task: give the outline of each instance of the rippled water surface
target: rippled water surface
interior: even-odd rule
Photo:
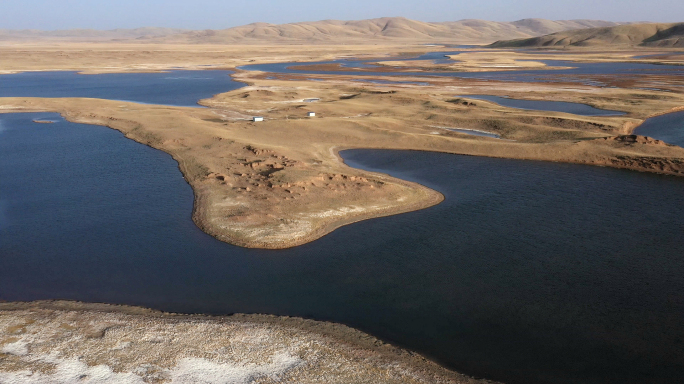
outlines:
[[[313,243],[283,251],[248,250],[222,243],[200,231],[191,221],[192,193],[170,156],[124,138],[120,133],[106,128],[68,123],[53,114],[0,114],[0,300],[66,299],[139,305],[171,311],[224,314],[238,312],[290,315],[342,322],[427,355],[461,372],[514,383],[678,383],[684,375],[684,193],[684,179],[588,166],[482,158],[407,151],[354,150],[341,153],[349,165],[388,173],[427,185],[445,194],[446,202],[426,210],[361,222],[341,228]],[[53,124],[31,123],[35,118],[59,121]]]

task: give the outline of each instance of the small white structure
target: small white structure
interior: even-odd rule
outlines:
[[[260,122],[264,121],[264,118],[263,117],[255,116],[252,118],[253,123],[254,122]]]
[[[308,112],[307,115],[309,117],[315,117],[316,115],[316,113],[314,112]]]

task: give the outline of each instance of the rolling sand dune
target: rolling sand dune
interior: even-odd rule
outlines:
[[[593,28],[560,32],[534,38],[499,41],[490,46],[495,48],[512,47],[539,47],[562,46],[594,47],[601,46],[629,46],[684,47],[684,23],[659,24],[655,23],[623,25],[599,28]]]

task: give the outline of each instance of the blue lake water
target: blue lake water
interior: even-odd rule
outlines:
[[[684,147],[684,111],[681,111],[651,118],[647,120],[634,131],[635,134],[653,137],[667,143]]]
[[[624,112],[599,109],[586,104],[567,102],[516,99],[489,95],[461,95],[460,97],[490,101],[506,107],[521,109],[547,111],[555,111],[587,116],[614,116],[625,115]]]
[[[68,123],[55,114],[0,114],[0,300],[66,299],[139,305],[170,311],[222,314],[238,312],[300,316],[345,323],[424,354],[458,371],[513,383],[678,383],[684,375],[684,193],[684,179],[590,166],[494,159],[408,151],[351,150],[341,153],[348,165],[387,173],[433,187],[447,196],[444,203],[422,211],[360,222],[339,229],[313,243],[282,251],[249,250],[222,243],[200,231],[191,220],[193,195],[170,156],[129,140],[109,128]],[[56,124],[32,124],[31,119],[57,120]]]
[[[189,71],[178,70],[162,73],[131,73],[84,75],[79,75],[74,72],[30,72],[0,76],[0,97],[77,97],[110,99],[155,104],[198,107],[197,100],[211,97],[216,94],[240,88],[245,84],[234,81],[230,76],[231,72],[219,70]]]

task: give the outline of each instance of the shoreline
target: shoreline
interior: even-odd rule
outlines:
[[[545,144],[523,143],[477,137],[454,132],[432,135],[428,133],[407,135],[404,142],[386,143],[384,138],[374,144],[357,142],[340,145],[325,144],[326,151],[331,151],[332,158],[316,156],[319,160],[304,163],[305,155],[272,151],[273,144],[254,146],[253,138],[237,141],[235,136],[230,140],[210,138],[208,146],[217,146],[227,141],[239,144],[224,146],[224,151],[242,153],[263,163],[280,173],[292,169],[295,180],[284,176],[280,181],[258,176],[262,170],[244,166],[247,162],[234,161],[229,164],[210,166],[206,161],[194,158],[195,151],[187,152],[187,144],[178,148],[177,142],[188,135],[159,137],[159,123],[154,121],[155,132],[146,133],[138,128],[147,125],[128,113],[125,119],[111,116],[111,108],[106,107],[103,114],[79,116],[91,107],[75,109],[48,105],[23,111],[42,112],[58,112],[70,122],[103,125],[121,131],[128,138],[170,154],[177,163],[183,177],[192,186],[194,198],[192,219],[199,228],[219,240],[247,248],[283,249],[305,244],[320,238],[343,226],[364,220],[419,210],[441,203],[444,196],[422,185],[349,167],[340,158],[339,151],[345,149],[395,149],[424,150],[466,155],[595,165],[684,176],[684,153],[684,149],[657,145],[652,148],[662,153],[682,153],[673,160],[670,156],[640,157],[617,155],[612,148],[651,147],[656,141],[630,142],[620,136],[602,136],[586,141]],[[594,148],[609,151],[600,156],[563,156],[569,148],[590,145],[587,150]],[[275,216],[289,218],[290,222],[273,221],[263,214],[273,212],[273,204],[293,203],[289,212]],[[137,109],[149,108],[155,114],[161,109],[174,110],[194,109],[191,114],[210,114],[213,108],[202,109],[136,104]],[[31,99],[39,104],[65,103],[65,99]],[[134,104],[93,99],[86,104]],[[258,194],[268,203],[248,208]],[[380,196],[397,195],[411,196],[407,201],[397,197],[391,202]],[[239,210],[215,210],[229,202]],[[305,210],[292,199],[309,201]],[[310,125],[311,120],[295,121],[296,125]],[[23,112],[4,107],[0,112]],[[233,95],[245,92],[242,88],[228,93]],[[216,156],[208,152],[203,159]],[[219,171],[226,166],[234,171]],[[225,190],[224,186],[231,187],[235,193]],[[265,124],[282,124],[276,120]],[[254,124],[241,121],[240,126]],[[246,175],[234,177],[231,173]],[[238,222],[231,222],[237,215]],[[317,165],[320,160],[325,166]]]
[[[163,106],[101,99],[63,98],[0,98],[0,112],[57,112],[70,122],[100,125],[121,131],[128,138],[172,155],[194,194],[192,221],[205,232],[222,241],[247,248],[282,249],[309,243],[343,226],[363,220],[420,210],[438,204],[445,199],[440,193],[418,184],[346,166],[337,153],[342,149],[389,149],[433,151],[463,155],[595,165],[673,175],[684,176],[684,148],[667,146],[655,140],[626,137],[657,109],[664,113],[684,109],[684,95],[652,91],[557,83],[512,83],[471,79],[432,79],[429,86],[358,85],[356,76],[321,76],[323,81],[267,79],[268,73],[232,69],[231,77],[246,86],[196,102],[205,108]],[[453,95],[462,93],[504,95],[515,98],[519,95],[586,104],[600,109],[625,110],[626,116],[580,116],[565,113],[515,109],[484,102],[453,103]],[[500,140],[443,130],[435,133],[432,126],[455,126],[465,130],[499,135]],[[266,121],[254,124],[246,119],[254,115],[265,115]],[[230,59],[245,62],[251,53],[243,53]],[[289,59],[315,60],[321,57],[295,57],[291,51]],[[316,111],[316,118],[305,118],[306,110]],[[259,58],[249,60],[255,63],[273,62]],[[317,103],[305,103],[306,98],[317,98]],[[354,56],[371,53],[368,47]],[[204,66],[201,70],[224,69]],[[403,52],[391,47],[395,55]]]
[[[135,306],[56,300],[42,300],[30,302],[0,302],[0,328],[7,337],[0,337],[0,378],[18,377],[31,370],[36,377],[49,379],[50,371],[43,368],[46,364],[59,367],[67,364],[76,368],[70,360],[74,354],[83,356],[84,365],[77,367],[87,373],[93,368],[109,374],[105,377],[114,382],[122,378],[118,375],[128,372],[147,379],[160,379],[154,372],[165,371],[167,375],[173,375],[188,357],[204,356],[195,362],[203,366],[209,364],[228,375],[235,372],[237,367],[254,370],[254,375],[260,376],[258,367],[276,356],[287,355],[297,359],[297,363],[277,373],[281,377],[329,374],[334,371],[339,378],[351,377],[379,382],[394,382],[398,379],[408,383],[494,383],[488,380],[475,379],[448,369],[418,354],[380,340],[366,333],[339,323],[312,320],[295,317],[257,314],[236,314],[220,316],[171,313]],[[138,368],[150,363],[158,368],[151,371]],[[189,351],[178,348],[187,343]],[[173,340],[168,338],[169,334],[176,335]]]
[[[193,190],[194,200],[192,218],[196,225],[204,232],[221,241],[234,245],[249,248],[256,248],[272,250],[278,250],[292,248],[315,241],[342,227],[361,221],[407,213],[424,209],[437,205],[444,201],[444,197],[441,193],[421,184],[393,177],[348,166],[339,154],[340,150],[355,149],[361,148],[331,148],[338,159],[340,164],[356,171],[373,175],[377,180],[385,180],[411,189],[424,191],[426,198],[418,200],[412,203],[389,208],[385,208],[369,212],[347,213],[342,218],[328,222],[300,237],[290,241],[283,241],[276,243],[254,241],[250,242],[243,242],[238,238],[231,238],[213,228],[205,217],[205,212],[211,207],[207,205],[206,199],[201,197],[193,185],[189,183]]]

